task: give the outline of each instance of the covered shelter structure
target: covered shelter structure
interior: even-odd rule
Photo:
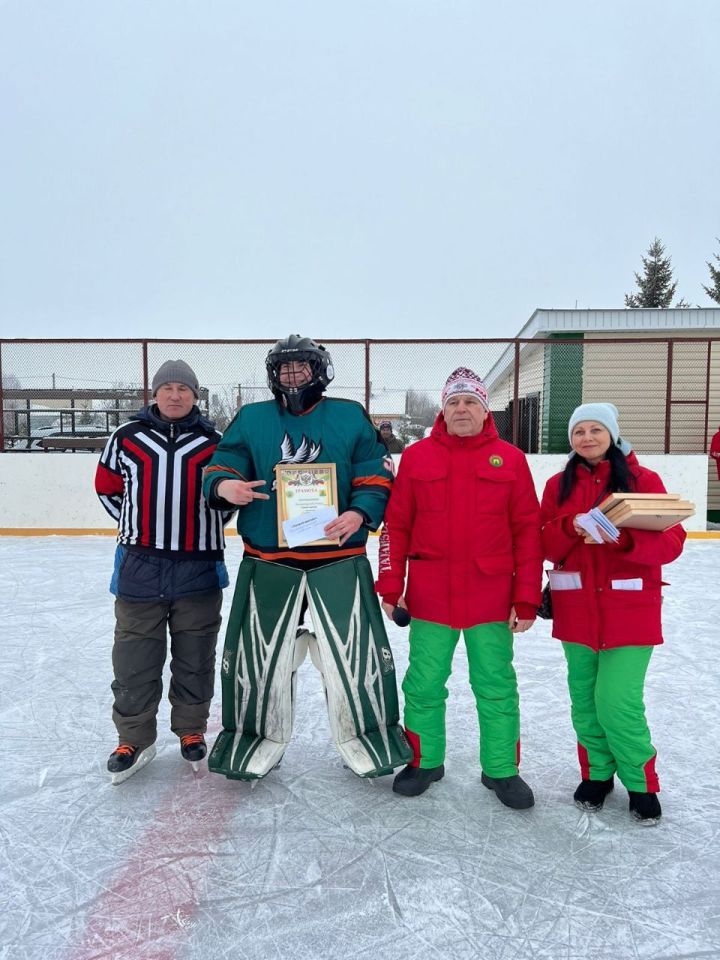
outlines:
[[[566,424],[573,409],[581,403],[606,400],[618,406],[623,431],[640,453],[705,453],[720,420],[720,308],[652,308],[601,310],[536,310],[508,347],[485,375],[492,410],[501,432],[509,437],[513,430],[520,446],[529,453],[565,453],[568,448]],[[720,521],[720,483],[708,464],[709,519]]]

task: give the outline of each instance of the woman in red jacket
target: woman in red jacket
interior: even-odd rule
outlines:
[[[576,408],[569,421],[569,438],[572,450],[566,469],[550,479],[545,488],[540,512],[545,557],[555,564],[551,577],[553,612],[553,636],[561,640],[567,661],[572,720],[577,738],[582,781],[573,795],[578,807],[598,811],[613,787],[615,771],[629,793],[629,809],[635,818],[646,823],[656,823],[662,812],[657,796],[660,788],[655,768],[656,752],[651,742],[643,700],[644,679],[653,647],[663,642],[661,627],[661,566],[679,557],[687,534],[679,524],[662,532],[623,528],[618,542],[588,543],[576,517],[600,503],[610,491],[664,493],[666,488],[657,474],[639,465],[630,445],[619,437],[618,409],[610,403],[588,403]]]

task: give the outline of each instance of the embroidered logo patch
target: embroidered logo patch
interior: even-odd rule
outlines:
[[[489,462],[491,466],[496,467],[501,467],[504,461],[502,457],[498,455],[491,455],[489,458]]]

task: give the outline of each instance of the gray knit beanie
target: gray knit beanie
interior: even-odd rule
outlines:
[[[188,364],[182,360],[169,360],[163,363],[158,370],[155,375],[152,382],[152,395],[154,397],[161,386],[168,383],[180,383],[189,387],[193,392],[197,399],[199,395],[199,385],[197,376]]]

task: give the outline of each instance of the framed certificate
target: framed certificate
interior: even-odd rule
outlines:
[[[283,528],[283,522],[297,518],[303,514],[317,511],[323,508],[333,508],[339,514],[337,490],[336,467],[334,463],[288,464],[278,463],[275,467],[276,481],[278,545],[288,547]],[[309,545],[335,544],[339,541],[322,538],[311,541]]]

